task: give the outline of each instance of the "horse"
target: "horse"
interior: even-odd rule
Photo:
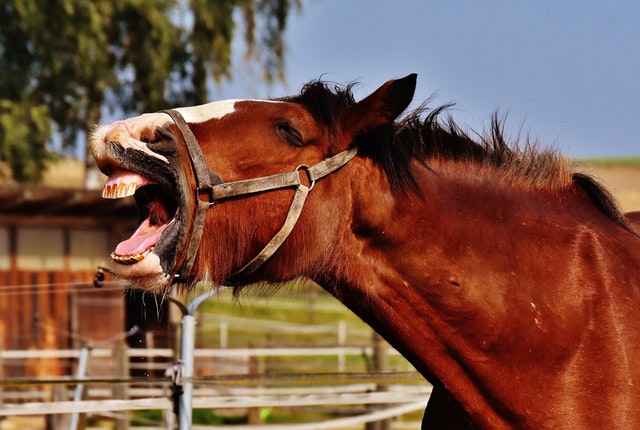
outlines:
[[[250,284],[308,278],[319,284],[379,333],[434,385],[422,422],[423,429],[565,429],[640,428],[640,216],[625,217],[609,192],[594,178],[578,170],[567,157],[532,140],[506,142],[503,120],[495,114],[485,132],[468,132],[456,124],[447,105],[431,108],[426,104],[405,113],[414,96],[417,76],[390,80],[357,102],[351,84],[343,86],[317,80],[305,85],[298,95],[266,100],[230,100],[146,114],[98,127],[89,140],[98,167],[108,176],[102,195],[108,199],[134,195],[140,214],[139,226],[130,238],[118,244],[112,255],[114,271],[141,288],[157,291],[188,290],[198,279],[234,287],[237,293]]]
[[[640,232],[640,211],[634,211],[632,212],[626,212],[625,216],[630,224],[636,231]]]

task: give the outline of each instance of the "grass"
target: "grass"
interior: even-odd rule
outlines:
[[[270,321],[305,325],[310,324],[323,325],[345,321],[351,329],[358,331],[372,331],[369,327],[357,316],[336,299],[327,293],[319,286],[309,281],[303,284],[299,283],[290,285],[267,287],[262,286],[255,289],[250,286],[241,292],[238,297],[234,297],[230,289],[226,289],[203,302],[198,309],[198,313],[220,317],[224,316],[263,319]],[[192,295],[196,296],[210,288],[205,285]]]
[[[193,424],[198,425],[225,425],[242,424],[246,423],[246,416],[241,415],[233,416],[224,416],[216,414],[214,411],[207,409],[193,409],[192,420]],[[160,410],[149,410],[147,411],[140,411],[135,414],[130,423],[131,427],[145,427],[151,425],[156,425],[164,421],[164,412]]]
[[[225,291],[203,303],[197,312],[198,345],[207,348],[220,346],[221,336],[220,321],[227,321],[228,347],[237,348],[274,346],[297,347],[324,346],[335,346],[339,344],[338,331],[340,321],[345,329],[346,339],[343,340],[345,345],[363,347],[372,345],[373,331],[354,314],[334,298],[315,285],[305,285],[293,292],[286,287],[272,291],[266,297],[263,290],[253,292],[249,289],[238,299],[234,298],[230,292]],[[325,372],[335,372],[338,367],[338,357],[333,355],[321,357],[273,357],[265,359],[264,366],[270,373]],[[371,366],[370,357],[364,355],[358,356],[345,356],[345,369],[349,372],[364,372]],[[389,370],[412,370],[411,366],[401,356],[393,355],[389,357]],[[318,330],[304,330],[308,328],[318,328]]]

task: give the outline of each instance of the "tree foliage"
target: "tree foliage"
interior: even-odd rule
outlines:
[[[64,148],[72,148],[80,144],[79,136],[91,130],[100,120],[103,109],[117,109],[126,113],[159,110],[170,106],[197,104],[208,101],[207,84],[212,79],[218,83],[231,77],[232,43],[239,27],[243,28],[248,58],[261,64],[266,81],[284,80],[284,53],[283,34],[292,8],[301,8],[299,0],[44,0],[0,0],[0,161],[10,164],[15,180],[38,180],[42,174],[47,157],[46,144],[54,135],[60,138]]]

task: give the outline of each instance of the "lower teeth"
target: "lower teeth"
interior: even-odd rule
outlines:
[[[130,265],[134,264],[144,259],[144,255],[138,254],[125,256],[121,256],[114,253],[111,253],[111,258],[116,262],[121,264]]]

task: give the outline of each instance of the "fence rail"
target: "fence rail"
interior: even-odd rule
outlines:
[[[287,408],[332,407],[375,405],[370,411],[347,418],[335,419],[320,423],[298,424],[291,429],[317,429],[344,428],[347,424],[387,418],[424,408],[431,388],[416,371],[384,372],[264,373],[265,365],[256,367],[256,362],[263,362],[277,357],[303,359],[332,356],[342,359],[374,354],[375,347],[370,345],[351,346],[340,345],[326,347],[199,348],[194,351],[199,363],[241,362],[242,374],[206,374],[193,376],[194,391],[193,406],[199,408],[230,410],[281,407]],[[0,379],[0,417],[34,415],[91,414],[103,415],[110,413],[156,409],[171,411],[174,405],[171,399],[171,381],[167,378],[154,378],[99,376],[90,376],[83,378],[67,376],[8,378]],[[90,350],[90,358],[118,362],[117,357],[124,355],[127,369],[115,369],[116,375],[126,375],[133,366],[169,368],[176,358],[174,350],[167,348],[140,349],[136,348],[123,348],[95,348]],[[67,359],[72,363],[80,358],[81,350],[0,350],[0,363],[8,368],[12,363],[35,358]],[[69,401],[70,390],[78,385],[86,386],[85,397],[79,401]],[[61,400],[53,401],[52,393],[57,385],[66,393]],[[254,430],[275,428],[264,425],[255,424],[241,428]],[[141,358],[147,360],[146,364],[131,362]],[[390,348],[388,354],[398,354]],[[277,428],[290,428],[279,424]],[[162,358],[161,364],[153,361]],[[385,391],[376,391],[383,386]]]
[[[390,404],[406,404],[420,402],[424,408],[430,389],[415,393],[389,392],[379,392],[336,394],[309,394],[288,398],[277,396],[250,397],[246,396],[205,396],[194,397],[193,404],[195,408],[228,409],[262,408],[269,407],[289,407],[345,405]],[[5,404],[0,410],[0,416],[42,415],[57,414],[113,412],[158,409],[169,410],[173,408],[173,404],[169,398],[150,397],[146,398],[115,400],[95,400],[44,402],[32,402],[21,404]]]

